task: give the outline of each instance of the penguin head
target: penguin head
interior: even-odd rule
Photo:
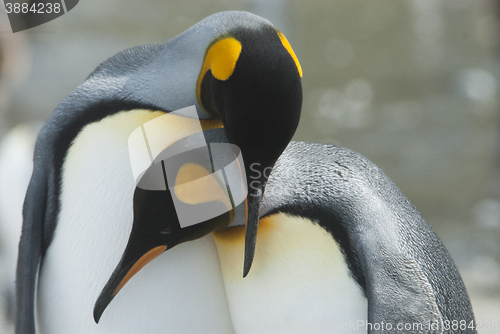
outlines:
[[[271,25],[263,25],[255,29],[235,28],[211,43],[207,51],[198,81],[198,97],[200,105],[210,114],[222,120],[229,142],[235,144],[241,148],[245,160],[250,164],[272,166],[292,138],[299,121],[302,99],[301,77],[302,71],[299,63],[285,36]]]
[[[148,191],[137,187],[134,196],[134,223],[128,243],[121,260],[102,291],[94,307],[94,318],[97,323],[105,309],[128,280],[150,261],[165,251],[183,242],[199,238],[215,230],[233,225],[246,225],[244,277],[249,272],[253,258],[259,218],[259,209],[269,172],[294,135],[299,121],[302,102],[301,69],[299,62],[285,36],[267,21],[249,13],[228,12],[216,14],[216,19],[209,19],[208,24],[202,24],[199,29],[212,29],[218,32],[210,39],[205,41],[205,50],[193,89],[196,93],[196,105],[202,108],[203,112],[222,122],[224,141],[239,148],[244,162],[240,167],[245,173],[248,192],[247,198],[241,206],[198,224],[181,228],[171,196],[168,191]],[[181,167],[189,170],[187,174],[210,173],[209,169],[195,163]],[[217,193],[227,191],[224,184],[214,182],[216,190],[206,194],[212,202],[217,201]],[[237,208],[243,212],[242,219],[235,221]],[[226,203],[221,199],[219,204],[231,208],[231,203]],[[191,36],[184,33],[176,38]],[[180,43],[172,43],[173,48]]]

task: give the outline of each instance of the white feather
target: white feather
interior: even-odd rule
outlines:
[[[260,220],[255,257],[251,270],[246,278],[242,278],[244,243],[244,227],[237,227],[214,233],[221,264],[231,315],[236,333],[241,334],[258,334],[301,333],[366,333],[365,328],[357,328],[358,321],[365,321],[367,317],[367,301],[360,287],[351,276],[339,246],[328,232],[318,225],[306,219],[280,213]]]

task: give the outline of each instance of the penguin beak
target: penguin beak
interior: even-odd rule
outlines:
[[[172,196],[169,191],[154,191],[142,189],[137,187],[134,194],[134,222],[127,245],[120,261],[99,296],[94,307],[94,321],[98,323],[104,311],[118,293],[131,278],[150,262],[167,250],[183,242],[200,238],[215,229],[227,227],[234,212],[230,211],[214,218],[192,226],[181,227]]]
[[[257,235],[259,220],[259,211],[264,189],[264,184],[260,182],[255,182],[254,180],[249,182],[249,187],[254,187],[249,189],[249,195],[247,198],[247,202],[248,212],[246,221],[245,244],[243,278],[247,276],[250,270],[254,258]]]
[[[168,234],[169,230],[165,230],[166,223],[163,224],[157,215],[166,213],[164,212],[154,212],[161,210],[164,206],[159,204],[172,203],[168,199],[168,192],[164,191],[151,192],[137,187],[134,196],[134,222],[128,243],[120,261],[102,291],[95,304],[93,316],[96,323],[98,323],[104,311],[118,293],[128,281],[148,263],[161,254],[168,248],[167,240],[164,236]],[[143,203],[146,204],[145,210],[138,209]],[[168,219],[173,217],[168,217],[162,216]]]
[[[145,253],[140,256],[140,252],[134,247],[130,247],[131,243],[129,242],[120,262],[105,286],[96,302],[93,315],[96,323],[98,323],[104,311],[124,285],[138,272],[147,264],[164,252],[167,248],[167,245],[160,245],[142,253]]]

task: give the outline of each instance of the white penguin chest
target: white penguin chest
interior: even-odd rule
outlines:
[[[244,227],[236,227],[213,233],[219,255],[234,328],[237,333],[291,333],[295,332],[314,333],[366,333],[366,331],[351,330],[354,322],[367,319],[367,301],[361,289],[350,275],[347,265],[337,243],[323,228],[306,219],[279,213],[260,220],[254,263],[247,277],[242,279],[244,244]]]

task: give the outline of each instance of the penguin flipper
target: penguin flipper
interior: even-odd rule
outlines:
[[[382,251],[379,255],[366,259],[368,275],[366,290],[368,302],[368,326],[368,333],[380,332],[381,325],[385,323],[386,330],[390,325],[394,330],[399,324],[412,327],[403,327],[406,333],[418,333],[422,332],[437,333],[443,333],[443,319],[436,300],[434,291],[431,284],[415,259],[406,254],[396,254],[388,252],[383,252],[384,247],[380,247]]]
[[[16,334],[35,334],[35,316],[34,307],[36,284],[38,269],[42,253],[42,247],[43,229],[47,199],[47,176],[44,169],[35,163],[32,177],[27,192],[23,208],[23,222],[22,233],[19,246],[18,262],[16,276]]]

